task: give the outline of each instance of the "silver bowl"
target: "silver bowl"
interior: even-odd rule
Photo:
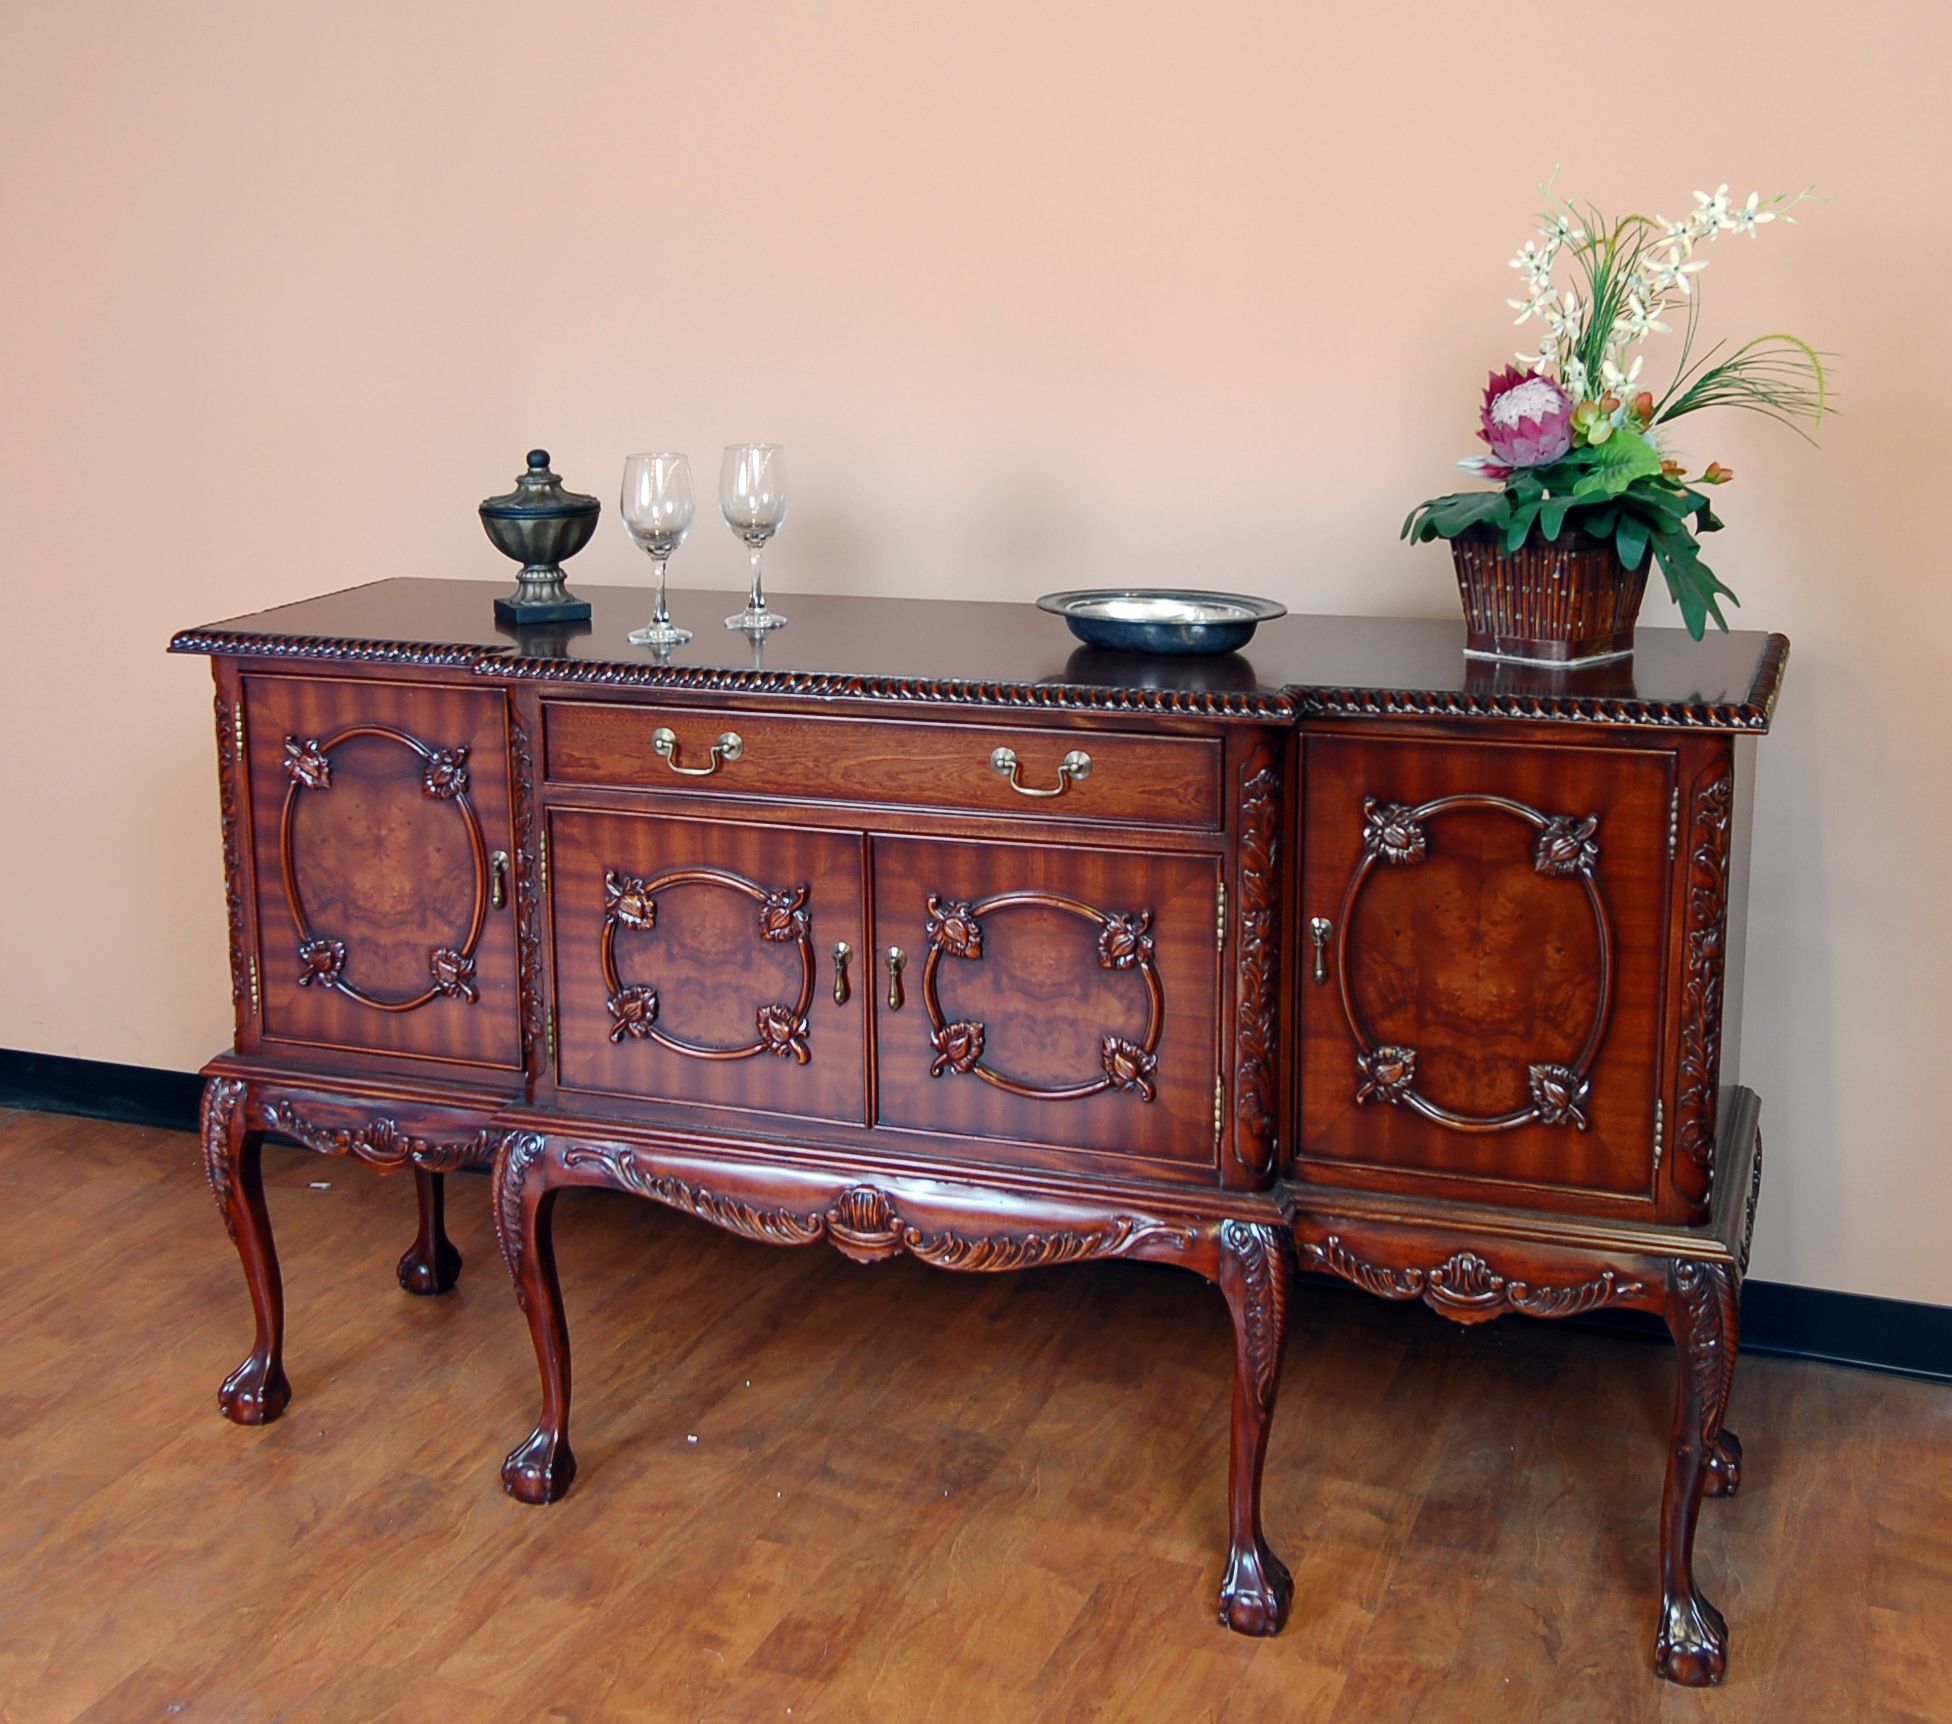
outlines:
[[[1237,650],[1248,642],[1260,622],[1286,615],[1286,607],[1271,600],[1239,594],[1171,589],[1096,589],[1053,593],[1037,599],[1038,608],[1063,618],[1076,637],[1092,645],[1116,651],[1163,654],[1219,654]]]

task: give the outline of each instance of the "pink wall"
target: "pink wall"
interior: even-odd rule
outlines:
[[[1599,7],[987,4],[497,5],[431,0],[301,7],[105,2],[14,9],[0,61],[6,313],[0,339],[10,748],[0,752],[13,911],[0,930],[0,1045],[191,1068],[228,1034],[207,675],[160,652],[170,628],[392,573],[499,574],[471,510],[540,441],[574,485],[611,497],[624,451],[774,438],[792,447],[800,500],[772,561],[777,587],[1026,598],[1056,585],[1153,578],[1251,587],[1304,610],[1446,615],[1455,602],[1442,552],[1394,542],[1407,504],[1450,481],[1484,371],[1514,346],[1506,265],[1544,172],[1611,207],[1681,208],[1693,186],[1823,187],[1801,225],[1717,246],[1705,284],[1717,327],[1802,329],[1842,353],[1843,410],[1816,454],[1768,425],[1724,422],[1689,448],[1736,468],[1716,563],[1748,602],[1740,619],[1797,641],[1778,731],[1761,749],[1745,1074],[1765,1092],[1771,1171],[1755,1267],[1766,1278],[1952,1302],[1952,1169],[1938,1097],[1947,1042],[1946,554],[1926,515],[1952,468],[1941,315],[1951,274],[1940,177],[1952,152],[1941,74],[1952,36],[1938,8],[1751,1],[1642,16]],[[731,537],[703,528],[676,567],[685,581],[737,579]],[[644,575],[610,521],[577,570],[591,584]]]

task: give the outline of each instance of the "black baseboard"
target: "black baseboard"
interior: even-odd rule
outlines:
[[[1952,1308],[1751,1279],[1743,1288],[1741,1344],[1744,1351],[1784,1355],[1952,1383]],[[197,1128],[201,1081],[195,1074],[0,1049],[0,1107],[57,1112],[191,1132]],[[1611,1330],[1665,1336],[1657,1320],[1635,1312],[1581,1320]]]

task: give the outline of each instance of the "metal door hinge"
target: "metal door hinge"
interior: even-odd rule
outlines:
[[[1214,1109],[1214,1144],[1217,1153],[1221,1145],[1223,1133],[1224,1111],[1224,1076],[1216,1074]]]
[[[233,707],[233,727],[237,751],[240,761],[244,759],[246,750],[245,729],[245,718],[243,704],[241,698]]]
[[[1670,863],[1677,856],[1678,844],[1680,804],[1680,791],[1678,782],[1672,787],[1670,803],[1670,817],[1668,830],[1667,853]]]
[[[547,827],[545,824],[538,837],[538,869],[541,892],[545,897],[549,890],[549,848]]]
[[[1654,1119],[1653,1142],[1653,1171],[1657,1179],[1662,1162],[1664,1146],[1664,1100],[1657,1098]]]
[[[1223,950],[1225,944],[1228,895],[1226,884],[1223,880],[1218,883],[1216,929],[1216,950]]]
[[[552,1004],[546,1016],[546,1036],[549,1074],[553,1080],[555,1072],[557,1039],[557,1008]]]
[[[249,959],[249,984],[251,1005],[254,1016],[261,1016],[261,987],[259,961],[258,957],[254,952]]]

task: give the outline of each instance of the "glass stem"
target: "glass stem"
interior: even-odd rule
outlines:
[[[755,544],[750,549],[751,579],[748,607],[749,612],[756,615],[764,613],[766,608],[761,569],[763,544]]]
[[[654,625],[660,629],[669,629],[670,623],[666,595],[666,575],[668,559],[659,559],[656,564],[656,591]]]

